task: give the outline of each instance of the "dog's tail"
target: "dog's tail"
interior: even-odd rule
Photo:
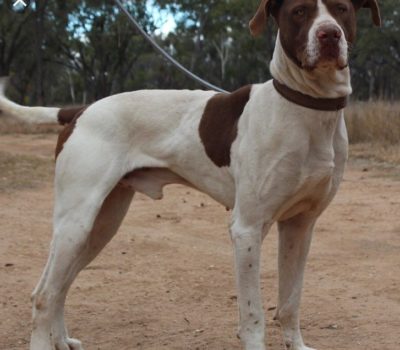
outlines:
[[[0,117],[3,115],[18,119],[29,123],[36,124],[51,123],[68,124],[73,120],[78,112],[82,111],[85,107],[58,108],[56,107],[28,107],[19,105],[9,100],[5,95],[5,91],[8,81],[8,77],[0,77]]]

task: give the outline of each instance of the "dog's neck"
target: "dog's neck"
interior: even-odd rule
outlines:
[[[291,60],[286,54],[282,46],[278,32],[273,58],[270,64],[270,71],[273,77],[281,83],[294,90],[299,91],[310,96],[318,98],[335,98],[349,96],[352,92],[349,67],[340,70],[329,68],[323,69],[321,68],[310,71],[302,69]]]

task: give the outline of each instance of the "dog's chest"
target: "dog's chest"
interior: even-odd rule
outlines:
[[[335,132],[337,121],[332,119],[322,120],[315,133],[311,134],[308,143],[308,147],[303,150],[308,152],[303,153],[302,163],[299,167],[297,185],[292,188],[292,195],[284,206],[282,217],[290,217],[302,211],[313,211],[317,212],[321,211],[332,198],[332,194],[336,192],[338,183],[340,182],[340,169],[344,169],[344,162],[347,155],[341,154],[342,150],[335,147],[335,140],[337,136]]]
[[[295,106],[278,98],[272,101],[267,113],[255,113],[250,107],[248,120],[239,124],[239,139],[234,148],[235,155],[233,169],[237,182],[246,181],[251,193],[262,201],[274,201],[274,219],[279,220],[294,216],[301,212],[313,210],[318,211],[328,202],[340,181],[340,169],[344,168],[345,150],[339,149],[335,146],[340,135],[338,131],[338,121],[342,118],[341,113],[323,113]],[[262,106],[255,101],[255,108],[261,110]],[[268,99],[264,99],[262,103],[269,103]],[[248,181],[242,177],[249,177]],[[272,92],[271,97],[276,97]]]
[[[318,155],[318,151],[311,151],[305,162],[296,169],[295,168],[283,170],[281,174],[278,168],[277,171],[282,180],[275,176],[275,183],[271,187],[271,193],[277,197],[281,196],[283,199],[281,203],[277,205],[276,211],[274,216],[275,220],[284,220],[295,216],[304,212],[320,212],[325,206],[330,199],[335,188],[337,172],[334,160],[334,156],[328,156],[328,151]],[[288,173],[284,174],[285,170]]]

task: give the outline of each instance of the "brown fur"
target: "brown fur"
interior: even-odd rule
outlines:
[[[317,14],[317,0],[262,0],[256,14],[250,22],[250,29],[252,34],[256,36],[262,33],[266,26],[267,19],[271,15],[274,17],[280,30],[280,37],[282,45],[288,57],[300,67],[307,69],[312,67],[303,67],[305,51],[309,30]],[[362,7],[371,9],[372,18],[375,25],[379,26],[381,22],[380,14],[377,0],[322,0],[332,15],[337,21],[344,31],[347,41],[351,43],[355,42],[356,32],[356,22],[355,13]],[[304,15],[300,16],[296,14],[296,9],[304,9]],[[339,6],[346,8],[348,10],[343,12],[339,11]]]
[[[307,42],[310,29],[318,13],[317,0],[293,0],[291,1],[284,1],[276,15],[276,20],[280,29],[280,38],[283,48],[290,59],[303,69]],[[295,11],[301,8],[306,13],[302,16],[297,15]]]
[[[271,0],[262,0],[255,15],[254,16],[251,20],[249,24],[250,29],[251,33],[253,36],[257,36],[261,34],[264,30],[266,26],[267,18],[269,17],[270,13],[270,6]]]
[[[378,2],[377,0],[351,0],[356,10],[360,9],[361,7],[365,8],[369,8],[371,10],[371,14],[373,22],[376,26],[381,26],[381,19],[379,7]]]
[[[322,0],[331,14],[336,20],[343,30],[345,34],[346,40],[351,43],[354,43],[356,38],[356,24],[357,22],[355,12],[355,7],[347,0],[342,0],[339,2],[336,0]],[[347,8],[349,10],[342,14],[338,11],[338,2],[342,6]]]
[[[248,85],[236,91],[229,94],[217,94],[210,99],[207,104],[200,122],[199,133],[206,152],[208,156],[217,166],[221,167],[230,165],[230,158],[231,146],[237,135],[237,127],[238,121],[250,97],[251,85]]]
[[[87,106],[77,106],[79,107],[61,108],[59,111],[57,116],[59,124],[63,125],[71,123],[77,115],[85,110],[86,110]]]
[[[348,102],[348,97],[330,98],[315,98],[308,95],[303,94],[300,92],[292,89],[280,83],[274,79],[273,82],[275,88],[283,97],[292,102],[298,105],[315,110],[328,111],[338,111],[346,107]]]
[[[61,109],[59,113],[59,117],[61,111],[64,111],[62,115],[66,118],[63,120],[71,119],[67,122],[67,124],[64,128],[59,134],[55,151],[55,158],[57,159],[58,156],[62,150],[65,143],[71,135],[72,134],[76,124],[77,119],[82,115],[87,108],[87,106],[76,108]],[[72,111],[75,111],[75,114],[73,115]],[[61,122],[60,122],[60,124],[66,124]]]

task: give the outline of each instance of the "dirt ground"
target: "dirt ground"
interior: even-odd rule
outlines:
[[[229,215],[225,209],[204,195],[185,187],[173,186],[166,189],[164,200],[156,202],[137,194],[119,233],[103,252],[78,278],[71,289],[67,303],[66,316],[71,335],[82,340],[87,350],[98,349],[241,349],[236,334],[237,314],[232,252],[227,226]],[[345,175],[345,180],[337,197],[319,221],[308,262],[302,308],[302,327],[306,343],[320,350],[400,350],[400,175],[367,165],[351,162]],[[0,135],[0,350],[28,349],[31,310],[30,295],[46,261],[51,231],[53,196],[52,184],[54,135]],[[275,227],[265,240],[263,248],[262,283],[267,319],[267,342],[269,350],[284,350],[279,327],[272,320],[277,297],[277,236]]]

